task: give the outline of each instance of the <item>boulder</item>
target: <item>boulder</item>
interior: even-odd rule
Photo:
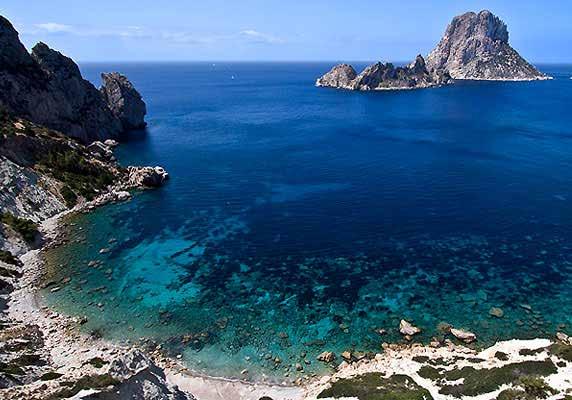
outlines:
[[[335,359],[336,358],[334,353],[332,352],[326,351],[317,356],[317,360],[322,362],[329,363],[333,362]]]
[[[108,139],[104,141],[104,144],[110,148],[114,148],[118,146],[119,144],[116,140],[110,139]]]
[[[497,307],[492,307],[489,311],[489,315],[490,315],[497,318],[503,318],[504,316],[504,312],[501,308]]]
[[[497,80],[531,80],[548,79],[546,75],[542,73],[520,56],[518,52],[509,45],[509,36],[507,25],[500,19],[489,11],[485,10],[478,13],[471,12],[455,17],[449,25],[443,37],[437,46],[427,57],[427,64],[429,71],[446,70],[453,79]]]
[[[402,335],[406,336],[411,337],[417,334],[421,333],[421,329],[413,325],[412,324],[405,320],[401,320],[400,322],[400,326],[399,330]]]
[[[169,174],[163,168],[158,166],[154,167],[142,167],[131,166],[127,167],[127,171],[128,170],[127,187],[158,187],[163,185],[165,181],[169,179]]]
[[[125,131],[144,128],[146,124],[144,119],[146,114],[146,105],[140,94],[134,87],[127,77],[117,72],[107,73],[102,74],[103,85],[100,90],[103,98],[114,115],[120,120]]]
[[[562,332],[557,332],[556,335],[557,340],[558,340],[566,344],[572,345],[572,338]]]
[[[468,344],[474,342],[477,338],[475,334],[471,332],[459,329],[451,328],[450,330],[451,334],[457,338],[458,339]]]

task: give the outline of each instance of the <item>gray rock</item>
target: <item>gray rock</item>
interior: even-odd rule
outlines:
[[[469,331],[467,331],[460,329],[451,328],[450,331],[453,336],[462,341],[466,343],[470,343],[475,342],[477,338],[475,334]]]
[[[405,320],[401,320],[399,330],[402,335],[411,337],[417,334],[421,333],[421,329],[413,325],[412,324]]]
[[[117,137],[124,129],[124,121],[140,123],[141,105],[136,100],[135,91],[129,83],[131,89],[125,108],[126,112],[123,117],[110,108],[99,90],[81,76],[79,68],[71,59],[52,49],[43,43],[37,43],[30,55],[20,41],[16,31],[7,19],[0,17],[0,107],[14,115],[58,131],[87,143],[97,140],[104,140]]]
[[[90,152],[92,154],[97,157],[101,159],[108,160],[112,160],[114,157],[113,153],[110,147],[103,143],[99,141],[94,141],[94,142],[87,146],[87,148]]]
[[[355,69],[351,65],[345,64],[339,64],[341,65],[334,66],[329,72],[325,74],[316,81],[316,86],[321,87],[331,87],[338,88],[353,89],[352,82],[357,76]]]
[[[138,91],[134,87],[130,81],[123,75],[116,72],[111,73],[102,74],[103,85],[100,90],[105,101],[113,113],[121,122],[124,130],[130,130],[144,128],[146,124],[144,119],[146,114],[146,105]]]
[[[365,91],[374,90],[388,90],[411,89],[435,87],[447,84],[451,82],[451,80],[447,73],[441,70],[431,72],[426,68],[425,61],[421,55],[418,55],[415,60],[410,65],[402,67],[396,67],[390,63],[385,64],[380,62],[367,67],[359,75],[355,76],[355,70],[350,66],[346,64],[342,64],[337,66],[316,81],[316,86]]]
[[[434,50],[427,57],[428,70],[446,70],[455,79],[494,80],[532,80],[547,79],[546,75],[540,72],[520,56],[509,44],[509,33],[505,23],[489,11],[484,10],[477,14],[470,12],[454,18],[448,27],[443,38]]]
[[[158,187],[164,184],[169,178],[169,174],[163,168],[158,166],[154,167],[142,167],[130,166],[126,168],[128,169],[127,187]]]

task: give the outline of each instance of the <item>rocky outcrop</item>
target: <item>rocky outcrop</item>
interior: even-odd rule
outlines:
[[[401,320],[400,323],[399,329],[400,333],[406,337],[406,338],[411,337],[420,333],[421,333],[421,329],[413,325],[407,321],[405,320]]]
[[[127,166],[128,174],[126,187],[158,187],[163,185],[169,178],[169,174],[163,168],[158,166],[154,167],[143,167]]]
[[[340,64],[333,67],[329,72],[325,74],[316,81],[316,86],[321,87],[328,87],[348,89],[353,89],[352,83],[357,76],[355,69],[351,65],[345,64]]]
[[[450,331],[453,336],[462,341],[468,344],[474,342],[477,338],[475,334],[471,332],[460,329],[451,328]]]
[[[547,79],[546,75],[540,72],[533,66],[521,57],[509,44],[509,35],[507,26],[504,22],[487,10],[477,13],[471,12],[455,17],[448,27],[443,38],[427,58],[427,62],[429,70],[446,70],[455,79],[492,80],[536,80]]]
[[[82,78],[79,68],[71,59],[52,49],[43,43],[37,43],[30,55],[20,41],[16,31],[8,20],[0,16],[0,107],[11,114],[56,130],[87,143],[97,140],[116,138],[125,128],[130,129],[130,125],[123,123],[124,119],[109,107],[101,93],[89,82]],[[132,117],[140,118],[134,103],[130,101],[127,109],[130,122]]]
[[[415,61],[409,65],[402,67],[396,67],[390,63],[377,63],[367,67],[360,74],[356,76],[354,68],[346,64],[342,64],[335,67],[317,80],[316,86],[321,87],[329,87],[342,89],[366,91],[375,90],[396,90],[425,88],[441,86],[450,83],[451,79],[446,73],[440,70],[436,70],[431,72],[426,68],[425,61],[421,55],[418,55]]]
[[[146,114],[146,105],[140,94],[134,87],[127,77],[121,74],[115,72],[102,74],[103,85],[100,90],[106,103],[112,112],[121,122],[124,130],[143,129],[146,125],[144,118]]]

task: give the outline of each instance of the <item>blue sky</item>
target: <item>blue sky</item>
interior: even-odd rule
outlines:
[[[572,0],[462,0],[409,0],[405,1],[363,0],[353,2],[346,0],[234,0],[165,0],[161,1],[135,0],[1,0],[0,14],[10,19],[21,33],[21,39],[29,47],[41,40],[79,61],[113,61],[258,60],[281,61],[317,60],[340,61],[377,60],[408,61],[418,53],[427,54],[438,41],[452,17],[467,11],[489,9],[507,22],[513,46],[532,62],[572,62]]]

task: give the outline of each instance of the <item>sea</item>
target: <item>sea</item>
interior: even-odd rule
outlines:
[[[383,343],[403,343],[398,324],[403,318],[423,330],[413,340],[424,343],[447,338],[447,325],[472,331],[479,337],[474,347],[483,347],[503,339],[550,337],[557,331],[572,333],[572,65],[539,65],[554,80],[531,82],[459,82],[443,88],[389,92],[354,92],[314,87],[315,79],[329,70],[334,63],[159,63],[81,64],[83,75],[99,86],[101,72],[118,71],[127,75],[146,99],[148,129],[129,133],[115,152],[122,165],[161,165],[169,171],[171,180],[161,189],[136,192],[130,202],[110,205],[69,220],[67,244],[47,252],[50,279],[61,287],[60,291],[43,290],[41,300],[62,313],[88,318],[82,329],[85,333],[121,343],[153,343],[197,373],[218,376],[289,382],[301,376],[327,373],[333,366],[315,360],[322,353],[349,351],[358,357],[381,351]]]

